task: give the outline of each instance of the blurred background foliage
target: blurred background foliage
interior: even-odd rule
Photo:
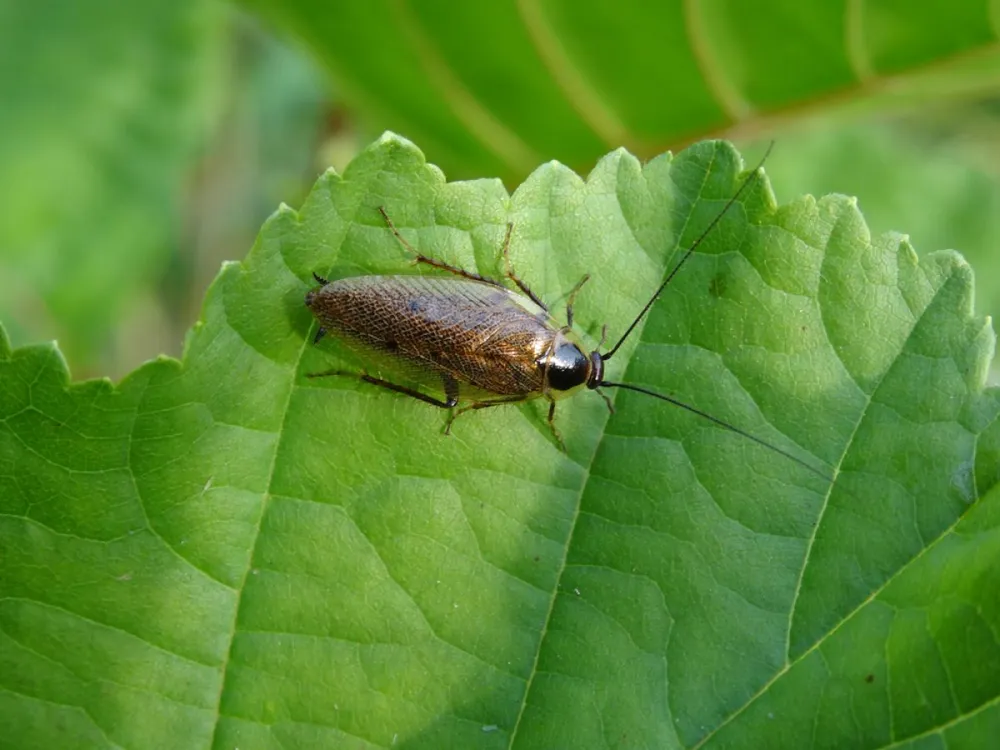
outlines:
[[[453,179],[500,176],[511,190],[541,162],[556,158],[585,175],[603,154],[622,145],[642,159],[709,137],[731,138],[752,157],[771,138],[778,142],[767,168],[780,202],[806,192],[855,194],[873,231],[904,230],[921,254],[946,247],[961,250],[977,270],[977,312],[1000,313],[1000,0],[846,0],[824,3],[777,0],[764,4],[727,0],[579,2],[575,0],[503,0],[492,4],[418,0],[245,0],[241,6],[214,0],[152,0],[131,4],[107,0],[0,0],[0,316],[16,344],[58,338],[76,376],[121,375],[161,352],[179,356],[185,331],[196,321],[204,292],[223,260],[244,257],[261,223],[283,201],[296,207],[320,172],[331,165],[341,170],[361,146],[387,128],[411,138]]]

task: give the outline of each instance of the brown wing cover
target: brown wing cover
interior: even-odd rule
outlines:
[[[459,398],[473,398],[472,389],[499,396],[528,395],[542,392],[542,377],[535,360],[544,352],[556,334],[546,313],[506,289],[470,280],[411,276],[364,276],[334,281],[319,289],[309,302],[312,310],[325,330],[422,368],[447,376],[459,383]]]

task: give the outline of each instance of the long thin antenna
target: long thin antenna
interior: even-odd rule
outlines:
[[[809,463],[770,443],[692,406],[673,398],[645,388],[631,384],[603,381],[599,383],[599,387],[615,387],[642,393],[662,400],[684,409],[732,432],[744,437],[793,461],[829,483],[833,482],[834,478],[813,466]]]
[[[731,197],[722,210],[710,223],[687,250],[683,256],[617,342],[608,352],[600,355],[602,360],[606,361],[611,359],[652,306],[683,265],[739,198],[754,181],[760,173],[761,168],[768,157],[774,144],[773,140],[768,146],[767,150],[757,166],[753,171],[744,181],[735,194]]]

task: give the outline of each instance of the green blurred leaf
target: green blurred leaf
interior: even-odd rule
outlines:
[[[0,227],[0,315],[13,323],[15,340],[65,334],[68,350],[87,361],[106,340],[108,329],[140,286],[165,266],[175,237],[182,179],[204,132],[220,75],[220,5],[204,0],[161,1],[129,4],[107,0],[86,3],[43,0],[5,3],[0,11],[0,82],[4,110],[0,122],[0,198],[6,218]]]
[[[452,3],[399,0],[333,4],[316,0],[242,0],[245,4],[304,42],[376,132],[389,127],[421,141],[434,161],[456,176],[496,174],[515,185],[537,164],[551,158],[586,170],[608,149],[623,146],[645,159],[669,147],[722,132],[744,137],[805,113],[828,112],[874,100],[921,101],[948,93],[995,90],[1000,78],[995,2],[970,0],[949,4],[922,2],[804,3],[793,0],[756,4],[732,0],[651,3],[640,0],[583,4],[569,0],[523,0],[495,3]]]
[[[707,226],[739,184],[740,159],[726,143],[707,143],[642,165],[622,150],[607,156],[585,182],[556,162],[541,167],[510,197],[495,179],[451,184],[408,142],[388,135],[358,157],[342,176],[324,175],[298,213],[284,208],[268,222],[245,263],[228,265],[211,289],[183,361],[150,362],[114,388],[107,380],[68,385],[64,364],[53,347],[0,348],[0,726],[17,747],[574,747],[878,747],[898,743],[983,747],[1000,723],[1000,393],[981,389],[995,341],[991,326],[971,314],[971,269],[953,252],[917,257],[897,235],[871,239],[853,201],[839,196],[775,206],[768,188],[757,182],[693,255],[610,375],[667,391],[832,471],[831,485],[786,459],[670,405],[622,391],[612,415],[589,393],[559,405],[569,455],[554,448],[538,404],[462,416],[446,439],[440,411],[342,379],[308,380],[338,356],[337,349],[309,345],[312,322],[302,300],[311,275],[399,272],[406,260],[375,210],[385,204],[410,241],[436,256],[495,275],[505,223],[514,221],[513,262],[544,299],[557,300],[587,271],[595,273],[575,308],[585,333],[621,332],[676,256]]]

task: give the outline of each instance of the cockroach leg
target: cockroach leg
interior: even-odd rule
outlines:
[[[609,410],[609,414],[614,414],[615,410],[613,405],[609,397],[602,391],[598,388],[593,390],[599,395],[600,395],[605,402]]]
[[[405,239],[392,222],[384,208],[380,206],[378,210],[394,235],[407,251],[414,256],[413,262],[426,264],[464,278],[489,284],[505,290],[505,288],[499,281],[470,272],[440,260],[426,256],[419,252]]]
[[[571,329],[573,325],[573,307],[576,296],[583,286],[590,278],[590,274],[585,274],[569,293],[567,299],[566,309],[567,313],[567,324]]]
[[[329,376],[346,376],[355,377],[367,383],[398,393],[411,397],[439,408],[452,409],[458,401],[450,397],[446,400],[437,399],[414,389],[371,376],[366,373],[359,373],[333,369],[317,373],[309,373],[306,377],[315,378]]]
[[[423,263],[442,270],[446,271],[464,278],[488,284],[497,287],[501,289],[505,289],[504,285],[494,279],[476,274],[446,263],[442,261],[418,254],[417,255],[414,262]]]
[[[442,373],[443,389],[445,393],[447,402],[452,406],[457,405],[459,396],[459,384],[453,377],[445,373]]]
[[[312,378],[316,378],[332,376],[348,376],[361,377],[361,374],[334,368],[315,373],[307,373],[305,377]]]
[[[322,338],[326,335],[327,332],[325,328],[319,327],[316,332],[313,338],[313,344],[318,344]]]
[[[450,436],[452,424],[460,416],[468,412],[498,406],[508,405],[523,402],[529,399],[531,395],[519,395],[491,400],[474,402],[452,412],[449,416],[443,433]],[[549,407],[547,421],[554,438],[561,450],[566,453],[566,447],[562,437],[555,425],[554,418],[556,402],[552,400]]]
[[[554,421],[556,402],[552,400],[549,407],[547,419],[549,427],[554,437],[562,452],[566,453],[567,451],[564,441],[560,433],[556,427]]]
[[[397,229],[383,206],[379,206],[378,210],[382,216],[388,227],[403,247],[415,256],[420,256],[420,255]]]
[[[451,428],[453,423],[458,417],[467,412],[487,408],[522,402],[527,400],[528,396],[524,395],[517,395],[486,401],[481,401],[475,402],[454,411],[450,414],[446,423],[444,434],[450,435]]]
[[[513,228],[513,223],[508,223],[502,252],[504,259],[506,276],[527,296],[537,305],[548,313],[548,309],[544,302],[531,290],[524,281],[519,278],[514,271],[510,258],[509,251]]]
[[[317,273],[313,272],[312,276],[317,283],[321,286],[325,286],[329,284],[328,280],[318,275]]]

